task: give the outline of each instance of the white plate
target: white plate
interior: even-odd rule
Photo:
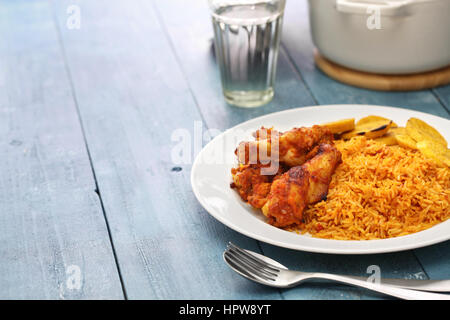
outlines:
[[[298,108],[271,114],[250,120],[234,127],[217,136],[203,148],[197,157],[193,165],[191,175],[191,182],[194,193],[201,204],[212,216],[227,226],[249,237],[281,247],[312,252],[339,254],[367,254],[399,251],[426,246],[450,239],[450,219],[429,229],[409,235],[394,238],[377,240],[337,240],[321,239],[286,231],[272,226],[265,222],[262,213],[258,210],[253,209],[242,201],[236,192],[230,188],[231,177],[230,170],[236,163],[234,151],[239,141],[252,140],[251,133],[262,126],[275,128],[281,131],[301,126],[307,126],[347,118],[359,118],[369,115],[377,115],[384,116],[393,120],[400,126],[404,126],[410,117],[420,118],[435,127],[450,142],[450,120],[428,114],[406,109],[365,105],[330,105]]]

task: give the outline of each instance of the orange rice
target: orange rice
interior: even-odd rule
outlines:
[[[444,221],[450,217],[450,168],[438,166],[419,152],[397,146],[387,146],[381,143],[361,137],[356,137],[348,141],[337,141],[336,146],[341,151],[343,163],[337,168],[330,185],[327,200],[309,206],[304,213],[304,223],[299,226],[299,232],[308,233],[315,237],[333,239],[360,240],[369,239],[380,239],[400,236],[424,230]]]

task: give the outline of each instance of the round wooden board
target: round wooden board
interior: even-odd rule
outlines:
[[[420,90],[432,88],[450,83],[450,65],[444,68],[434,71],[415,74],[401,75],[396,75],[376,74],[353,70],[339,65],[325,58],[316,51],[314,55],[316,65],[326,74],[332,78],[341,82],[355,86],[368,89],[384,91],[407,91]]]

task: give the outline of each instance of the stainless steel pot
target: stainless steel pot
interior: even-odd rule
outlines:
[[[450,0],[309,0],[309,6],[310,20],[313,42],[323,56],[337,63],[350,68],[367,72],[387,74],[405,74],[423,72],[441,68],[450,65]]]

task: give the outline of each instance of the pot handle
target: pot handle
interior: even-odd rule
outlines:
[[[410,0],[398,1],[391,1],[387,0],[383,1],[365,0],[336,0],[336,7],[337,11],[345,13],[363,14],[367,14],[371,13],[369,9],[379,10],[380,14],[386,16],[398,16],[405,15],[404,8],[412,2]]]

